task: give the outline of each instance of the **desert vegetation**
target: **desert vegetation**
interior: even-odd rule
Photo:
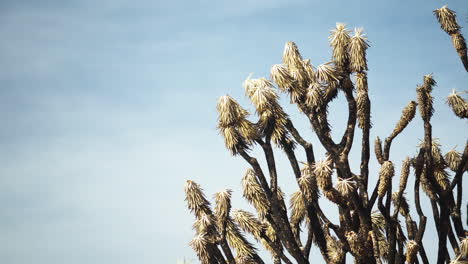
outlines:
[[[429,74],[421,77],[421,84],[416,87],[417,98],[410,98],[394,128],[385,138],[370,139],[370,131],[375,120],[371,120],[371,103],[368,94],[366,50],[370,47],[363,29],[348,30],[344,24],[337,23],[329,37],[332,54],[332,61],[314,67],[308,59],[304,59],[294,42],[286,42],[281,63],[271,67],[271,78],[248,78],[243,84],[246,95],[256,109],[257,122],[247,119],[250,113],[228,94],[218,99],[217,109],[219,113],[218,128],[231,155],[242,157],[250,166],[242,178],[243,197],[255,208],[255,213],[231,209],[231,189],[214,194],[214,207],[210,204],[198,183],[188,180],[185,186],[187,206],[196,218],[193,227],[196,233],[190,244],[202,263],[271,263],[260,257],[255,246],[244,234],[248,233],[269,252],[274,263],[318,263],[310,258],[311,247],[317,246],[325,263],[345,263],[347,255],[353,257],[356,263],[468,263],[468,242],[461,212],[463,193],[463,175],[468,169],[468,143],[460,152],[455,149],[443,154],[439,143],[432,135],[431,118],[434,112],[432,92],[436,85],[435,75]],[[421,129],[422,141],[415,155],[399,160],[391,156],[392,141],[401,135],[414,118],[422,118],[424,125]],[[308,120],[317,138],[326,151],[326,156],[316,157],[313,145],[303,138],[279,102],[279,93],[286,94]],[[468,72],[466,43],[456,19],[456,13],[445,6],[434,11],[442,29],[451,36],[453,45]],[[345,131],[339,141],[332,139],[328,115],[328,106],[339,95],[346,99],[348,111]],[[292,194],[288,202],[278,183],[275,151],[284,151],[297,182],[297,191]],[[429,260],[423,240],[428,217],[433,217],[437,232],[437,259]],[[463,92],[454,91],[447,97],[447,104],[460,119],[468,118],[468,102],[463,97]],[[349,157],[357,128],[362,130],[360,150],[360,171],[352,171]],[[319,204],[319,199],[328,199],[339,209],[339,222],[332,222]],[[267,164],[260,164],[250,151],[256,147],[261,148]],[[422,209],[420,199],[423,194],[429,197],[432,211]],[[380,170],[369,172],[369,161],[373,157],[380,163]],[[371,173],[378,176],[377,184],[371,186],[368,179]],[[306,162],[299,163],[296,152],[305,153]],[[407,200],[405,192],[414,192],[414,201]],[[414,177],[414,186],[408,186],[408,177]],[[395,163],[401,163],[401,170],[396,172]],[[455,254],[449,254],[448,246]]]

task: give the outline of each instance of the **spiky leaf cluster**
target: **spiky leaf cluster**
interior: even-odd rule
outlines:
[[[215,209],[214,209],[218,227],[220,230],[224,230],[225,225],[226,227],[226,222],[229,216],[229,215],[231,208],[231,198],[232,190],[228,189],[225,190],[220,192],[215,193],[214,198],[215,196]]]
[[[304,165],[301,170],[301,177],[297,180],[301,191],[306,199],[309,201],[317,201],[319,197],[317,182],[316,177],[313,173],[313,171],[312,166],[308,164],[304,164]]]
[[[379,172],[379,180],[380,180],[378,188],[378,193],[379,197],[383,197],[386,193],[391,184],[391,179],[394,175],[394,167],[392,162],[390,161],[385,161],[381,167],[380,171]]]
[[[370,112],[371,104],[368,96],[368,92],[367,73],[362,71],[356,73],[356,81],[357,95],[356,99],[357,105],[357,110],[358,126],[362,129],[368,128],[369,130],[372,126],[370,119]],[[365,50],[363,55],[365,60]],[[351,60],[351,65],[353,65],[353,60]]]
[[[243,194],[247,201],[252,204],[258,213],[260,218],[264,218],[268,212],[269,208],[269,202],[263,190],[256,177],[255,173],[252,169],[248,169],[245,175],[242,180]]]
[[[238,101],[227,95],[218,98],[217,110],[219,114],[218,121],[218,127],[225,140],[225,144],[234,156],[241,150],[246,150],[257,136],[257,132],[253,124],[245,118],[250,114],[239,105]]]
[[[421,86],[417,87],[416,92],[417,90],[417,95],[418,105],[422,119],[426,121],[430,120],[432,116],[434,111],[433,106],[433,98],[431,93],[434,85],[436,84],[435,80],[431,77],[433,76],[429,74],[424,76],[424,84]]]
[[[399,213],[404,216],[407,216],[409,212],[409,205],[407,200],[404,194],[403,193],[401,197],[400,204]],[[395,207],[397,202],[399,192],[395,192],[393,193],[392,194],[392,201],[394,205]]]
[[[323,105],[325,101],[324,100],[324,94],[322,86],[317,82],[310,84],[308,88],[307,87],[306,102],[307,106],[318,111]]]
[[[300,232],[299,231],[298,229],[300,224],[305,220],[306,216],[306,203],[304,199],[303,195],[300,190],[298,190],[291,195],[290,202],[290,213],[291,211],[290,220],[291,226],[296,233]]]
[[[213,259],[213,257],[208,249],[209,242],[208,241],[206,234],[201,233],[195,236],[189,244],[196,253],[199,259],[201,260],[202,264],[210,264]]]
[[[232,216],[235,223],[237,223],[242,230],[249,233],[253,235],[256,240],[259,241],[261,240],[261,235],[264,231],[265,227],[252,213],[242,210],[234,210]]]
[[[447,97],[447,103],[451,108],[455,115],[462,119],[464,118],[468,118],[468,101],[464,99],[464,98],[459,95],[462,93],[457,93],[454,89],[451,94]]]
[[[415,116],[417,103],[414,101],[410,101],[407,106],[403,109],[401,117],[393,131],[390,137],[392,138],[397,136],[398,134],[402,132]]]
[[[262,136],[268,136],[279,146],[281,146],[281,142],[289,140],[289,135],[285,125],[287,124],[288,116],[283,110],[278,101],[279,97],[272,85],[270,81],[264,78],[254,79],[248,77],[244,84],[246,94],[254,105],[259,116],[259,120],[257,123],[258,129]]]
[[[357,109],[358,125],[362,130],[366,127],[371,127],[371,124],[368,118],[370,115],[370,101],[367,92],[366,92],[362,90],[358,90],[356,99],[357,105]]]
[[[435,189],[430,180],[428,177],[426,168],[425,167],[422,171],[420,178],[421,187],[426,194],[431,200],[435,201],[438,199],[437,196]]]
[[[333,264],[337,264],[342,263],[343,260],[345,256],[344,247],[343,245],[336,237],[332,236],[327,232],[326,235],[326,241],[327,251],[329,258],[330,263]]]
[[[461,154],[457,151],[454,149],[451,150],[445,154],[444,158],[448,166],[452,171],[456,172],[460,163],[461,159]]]
[[[323,190],[327,190],[331,188],[332,188],[332,181],[331,177],[332,173],[332,166],[333,164],[330,156],[327,156],[327,158],[319,161],[314,164],[313,166],[314,174],[316,175],[318,187]]]
[[[416,259],[416,255],[419,249],[419,246],[417,242],[413,240],[409,240],[407,244],[406,261],[407,262],[411,264],[414,263],[415,259]]]
[[[399,187],[399,191],[403,191],[407,184],[408,178],[410,171],[410,158],[408,157],[406,157],[402,164],[400,179]]]
[[[354,34],[351,38],[349,45],[349,54],[350,62],[349,67],[350,71],[355,72],[363,72],[368,70],[366,54],[367,47],[369,49],[369,45],[362,28],[357,28],[354,30]]]
[[[350,196],[356,189],[356,184],[351,178],[347,179],[343,179],[339,177],[338,178],[338,182],[337,180],[336,188],[340,194],[346,197],[350,197]]]
[[[351,38],[349,34],[350,32],[347,28],[346,30],[346,25],[342,23],[336,23],[336,28],[332,30],[329,39],[333,52],[333,59],[336,66],[341,69],[346,69],[349,60],[348,55],[348,46]]]
[[[449,34],[452,34],[457,32],[460,28],[456,20],[456,12],[448,8],[446,4],[444,6],[440,8],[433,11],[440,24],[442,29]]]
[[[334,66],[331,62],[327,62],[318,66],[316,72],[316,76],[318,81],[325,85],[330,85],[335,84],[339,81],[340,77],[338,70]]]
[[[187,180],[185,186],[185,190],[187,205],[190,211],[194,213],[196,217],[200,217],[204,214],[209,214],[211,213],[210,204],[208,200],[206,198],[200,186],[200,185],[193,181],[189,180]]]
[[[382,146],[382,143],[379,137],[376,137],[374,145],[374,151],[377,159],[380,164],[383,164],[384,162]]]
[[[226,229],[226,238],[228,242],[230,247],[234,249],[236,252],[237,257],[251,257],[256,254],[256,249],[244,236],[241,232],[237,225],[231,220],[233,219],[229,219],[227,222]]]
[[[297,46],[294,42],[289,41],[285,45],[283,53],[283,62],[288,68],[290,74],[297,83],[297,85],[294,85],[292,92],[296,94],[296,96],[300,96],[304,94],[305,90],[304,89],[311,80],[309,75],[312,68],[308,68],[308,64],[307,61],[304,61],[301,55]]]

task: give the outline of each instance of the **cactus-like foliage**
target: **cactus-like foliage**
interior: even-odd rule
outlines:
[[[329,36],[330,44],[333,50],[333,59],[336,65],[341,68],[345,68],[349,60],[349,54],[347,50],[350,40],[349,30],[346,29],[346,25],[342,23],[337,23],[336,28],[331,31],[331,35]]]
[[[313,166],[315,176],[316,175],[317,179],[317,183],[321,190],[327,190],[331,188],[332,184],[331,176],[332,172],[332,161],[329,155],[327,158],[323,160],[316,162]]]
[[[468,101],[466,100],[461,96],[459,95],[462,93],[457,93],[454,89],[451,94],[447,97],[447,104],[450,106],[454,113],[456,115],[460,118],[468,118]]]
[[[452,37],[453,46],[454,46],[467,72],[468,70],[468,62],[466,42],[463,36],[460,31],[460,27],[456,19],[456,12],[448,8],[446,4],[440,8],[433,11],[440,24],[441,28],[448,34]]]
[[[270,79],[248,77],[243,84],[246,95],[253,105],[256,115],[255,121],[248,121],[249,113],[233,98],[228,95],[220,97],[217,104],[219,132],[224,138],[226,147],[232,154],[241,156],[250,166],[241,180],[242,196],[255,209],[254,213],[231,208],[235,193],[228,189],[215,193],[213,209],[198,183],[187,181],[185,187],[187,207],[195,216],[193,227],[195,236],[189,244],[203,264],[236,264],[267,263],[256,252],[262,245],[271,255],[272,263],[301,264],[319,263],[310,251],[316,246],[326,262],[336,264],[345,262],[347,258],[353,257],[356,263],[429,263],[424,238],[426,225],[437,224],[439,243],[431,243],[438,246],[436,263],[444,263],[450,258],[453,263],[468,263],[468,240],[461,214],[463,191],[463,177],[468,167],[468,144],[462,153],[452,149],[443,155],[440,141],[433,137],[431,121],[437,101],[432,92],[437,83],[433,74],[424,75],[421,83],[416,89],[416,95],[404,108],[394,128],[383,141],[377,136],[374,143],[375,158],[381,166],[377,172],[370,164],[371,102],[369,92],[367,50],[370,46],[363,29],[355,29],[353,34],[340,22],[330,33],[331,61],[313,66],[309,59],[304,59],[295,42],[286,42],[282,57],[282,63],[273,65],[270,70]],[[422,119],[421,141],[415,150],[416,156],[404,159],[399,168],[392,161],[399,163],[391,154],[392,142],[410,126],[418,111]],[[280,103],[280,95],[285,95],[299,108],[299,112],[304,115],[326,154],[317,156],[313,144],[304,138]],[[455,47],[463,61],[466,56],[466,44],[456,20],[455,12],[445,6],[434,12],[444,31],[451,35]],[[337,138],[328,121],[330,115],[338,114],[329,110],[329,104],[339,96],[344,96],[348,107],[348,118],[342,138]],[[462,93],[453,91],[447,99],[447,103],[457,117],[468,118],[468,105]],[[323,196],[339,209],[338,219],[329,219],[321,201]],[[351,166],[352,149],[362,139],[360,166]],[[280,185],[292,174],[297,185],[294,192],[285,194]],[[282,156],[277,153],[283,151],[292,170],[286,173],[277,166]],[[431,208],[420,206],[423,194],[430,199]],[[430,208],[435,221],[426,221]],[[355,136],[356,126],[361,129],[360,139]],[[263,151],[261,160],[257,159],[257,150]],[[399,179],[392,180],[397,170],[400,174]]]
[[[393,177],[395,172],[394,169],[393,163],[390,161],[386,161],[381,167],[380,171],[379,172],[379,180],[380,182],[378,186],[378,193],[379,197],[383,197],[391,184],[392,177]]]

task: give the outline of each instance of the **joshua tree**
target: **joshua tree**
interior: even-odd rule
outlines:
[[[432,91],[436,83],[432,75],[426,75],[417,89],[417,98],[406,105],[393,131],[383,142],[377,137],[374,143],[375,156],[380,166],[376,186],[369,186],[369,175],[371,114],[371,104],[368,96],[366,51],[369,45],[362,29],[356,29],[353,35],[341,24],[337,24],[329,38],[333,52],[332,61],[314,68],[309,60],[303,59],[295,42],[286,42],[282,63],[271,67],[271,80],[265,78],[253,79],[249,77],[244,83],[245,92],[253,104],[259,117],[257,123],[247,120],[249,113],[234,99],[225,94],[218,101],[218,127],[225,140],[226,148],[235,156],[239,155],[251,165],[242,179],[243,196],[256,210],[256,214],[241,210],[231,210],[231,190],[225,190],[215,194],[215,204],[213,209],[198,184],[189,180],[185,187],[187,206],[196,216],[194,227],[197,235],[190,243],[202,263],[266,263],[259,256],[253,244],[243,234],[249,233],[270,252],[274,263],[314,263],[308,259],[312,245],[318,246],[325,263],[345,263],[348,253],[359,263],[382,263],[383,259],[390,263],[429,263],[423,242],[428,217],[420,205],[420,186],[430,199],[438,237],[438,264],[450,261],[448,246],[454,250],[453,263],[466,263],[468,259],[468,241],[461,217],[462,189],[462,176],[467,171],[468,143],[462,153],[452,150],[443,154],[437,141],[432,137],[431,118],[434,111]],[[424,123],[424,139],[417,151],[418,155],[403,159],[398,186],[392,186],[392,178],[396,173],[390,151],[393,140],[405,130],[418,111]],[[289,95],[291,100],[308,119],[319,141],[326,150],[326,156],[316,160],[312,144],[304,139],[280,104],[278,90]],[[273,145],[286,154],[297,182],[298,189],[290,198],[289,212],[278,181]],[[347,126],[340,141],[333,140],[328,119],[328,105],[338,96],[345,96],[348,108]],[[454,12],[445,7],[435,11],[444,30],[451,34],[457,50],[466,66],[466,45],[455,19]],[[354,140],[356,125],[362,130],[360,171],[351,171],[348,157]],[[453,92],[448,98],[448,104],[459,118],[467,118],[468,103],[459,93]],[[340,213],[339,222],[333,223],[318,204],[321,195],[336,205]],[[263,168],[249,150],[257,146],[263,150],[267,164]],[[410,213],[410,207],[404,192],[414,192],[414,206],[416,213]],[[296,156],[297,151],[304,151],[307,163],[300,164]],[[414,186],[408,186],[408,177],[414,177]]]

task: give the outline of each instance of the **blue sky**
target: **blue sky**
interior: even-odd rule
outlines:
[[[240,180],[247,166],[239,157],[231,157],[216,129],[216,99],[227,92],[252,111],[241,85],[250,72],[256,77],[267,76],[271,65],[281,62],[282,49],[286,41],[295,41],[304,56],[317,65],[331,60],[327,37],[337,21],[347,23],[350,28],[364,26],[371,44],[369,51],[369,84],[374,128],[371,138],[388,136],[406,103],[415,98],[415,88],[424,74],[433,73],[439,85],[434,91],[435,101],[434,136],[440,138],[444,152],[456,146],[460,151],[466,139],[467,125],[452,114],[443,101],[452,89],[465,90],[468,79],[447,34],[441,31],[431,11],[445,4],[459,13],[461,26],[467,27],[468,5],[465,1],[309,1],[302,0],[176,1],[130,1],[126,0],[36,1],[0,1],[0,4],[0,139],[0,262],[12,264],[41,263],[174,263],[182,257],[195,258],[188,244],[193,234],[191,227],[193,218],[185,208],[183,186],[187,178],[201,183],[208,196],[227,187],[234,190],[234,207],[250,208],[241,198]],[[393,161],[399,165],[406,155],[414,155],[418,139],[422,138],[421,120],[418,116],[401,137],[395,140],[392,152]],[[286,109],[306,137],[314,143],[318,157],[323,157],[323,151],[303,117],[284,99]],[[296,189],[291,171],[278,151],[280,181],[288,195]],[[346,117],[342,99],[331,107],[333,127],[341,132]],[[324,201],[323,206],[329,214],[336,217],[335,209]],[[427,232],[425,242],[431,248],[435,236]],[[355,147],[352,158],[357,160],[359,149]],[[430,216],[429,204],[424,200],[426,214]],[[376,172],[377,167],[372,156],[371,168]]]

